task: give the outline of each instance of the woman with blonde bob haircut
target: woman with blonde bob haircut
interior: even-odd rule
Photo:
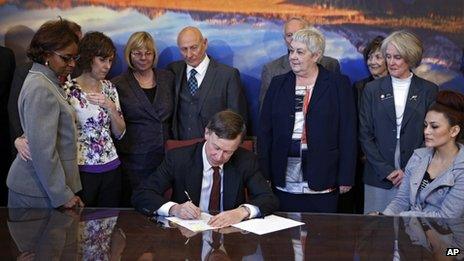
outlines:
[[[156,43],[150,34],[146,32],[136,32],[131,35],[125,47],[124,52],[124,57],[127,64],[130,68],[135,70],[134,66],[132,62],[131,54],[133,50],[137,50],[145,48],[149,52],[153,53],[154,57],[152,60],[152,66],[156,65],[158,61],[158,52],[156,47]]]
[[[112,80],[117,87],[122,110],[126,123],[126,132],[124,136],[117,144],[118,152],[121,159],[123,174],[123,187],[122,206],[130,206],[130,199],[132,192],[144,178],[154,171],[164,158],[164,142],[171,137],[171,121],[173,110],[173,101],[174,77],[171,72],[153,68],[157,64],[158,56],[155,41],[148,32],[135,32],[129,38],[124,51],[124,56],[129,68],[127,72]]]
[[[390,44],[396,49],[398,53],[405,61],[411,69],[416,68],[421,62],[423,50],[423,46],[421,40],[417,36],[410,32],[403,30],[399,31],[396,31],[391,34],[385,39],[383,41],[381,47],[381,51],[386,58],[387,54],[387,49]]]
[[[411,70],[420,64],[423,50],[422,44],[419,38],[410,32],[402,30],[393,32],[382,41],[381,50],[385,58],[389,75],[368,83],[363,91],[360,107],[359,118],[359,137],[362,148],[366,156],[363,179],[365,186],[365,195],[364,212],[368,213],[376,211],[382,211],[394,197],[404,177],[404,169],[414,150],[422,146],[423,140],[423,120],[429,106],[434,102],[438,89],[437,85],[415,75]]]

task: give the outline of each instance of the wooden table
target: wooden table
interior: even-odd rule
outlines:
[[[1,249],[0,260],[20,259],[25,260],[95,260],[139,260],[199,260],[208,258],[213,237],[220,242],[219,249],[232,260],[393,260],[395,255],[404,260],[427,260],[451,258],[444,255],[448,248],[459,248],[462,256],[464,241],[464,219],[451,219],[447,220],[377,216],[282,213],[276,214],[302,221],[306,225],[260,236],[229,228],[222,231],[194,234],[187,230],[176,228],[167,228],[156,219],[146,217],[130,209],[86,209],[80,212],[74,211],[62,212],[55,210],[28,209],[30,210],[2,208],[0,212],[1,224],[0,235]]]

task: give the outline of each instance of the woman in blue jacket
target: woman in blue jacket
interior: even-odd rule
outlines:
[[[428,111],[424,123],[424,135],[426,148],[417,149],[406,166],[404,179],[396,196],[383,212],[387,215],[420,216],[447,218],[464,218],[464,146],[458,141],[464,130],[464,94],[448,91],[439,91],[437,100]]]

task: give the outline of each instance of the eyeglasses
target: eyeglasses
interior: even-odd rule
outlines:
[[[80,58],[80,55],[72,56],[67,55],[63,55],[55,51],[52,52],[57,55],[66,63],[71,63],[69,62],[73,61],[77,62]]]
[[[283,36],[285,36],[285,38],[292,38],[293,37],[293,33],[287,33]]]
[[[134,57],[139,58],[143,57],[145,55],[147,57],[149,57],[153,55],[154,53],[151,51],[142,52],[140,51],[132,51],[131,53]]]

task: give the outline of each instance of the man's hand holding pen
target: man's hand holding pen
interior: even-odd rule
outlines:
[[[210,226],[217,227],[226,227],[238,223],[243,220],[250,217],[250,211],[247,207],[242,205],[236,209],[225,211],[214,216],[211,219],[208,223]],[[175,216],[182,219],[199,219],[201,216],[201,212],[200,208],[194,205],[190,196],[187,191],[184,191],[188,201],[182,204],[175,204],[170,208],[169,213],[171,216]]]
[[[183,191],[188,199],[188,201],[182,204],[177,204],[172,206],[169,211],[169,215],[177,217],[183,219],[199,219],[201,215],[201,211],[200,208],[194,205],[190,196],[187,191]]]
[[[169,211],[169,215],[177,217],[183,219],[199,219],[201,214],[200,208],[194,205],[191,201],[188,201],[182,204],[176,204],[171,207]]]

